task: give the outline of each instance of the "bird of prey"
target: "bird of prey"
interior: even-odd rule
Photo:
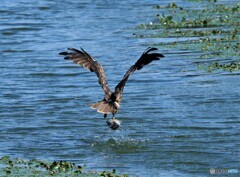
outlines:
[[[64,60],[72,60],[74,64],[75,63],[96,74],[98,78],[98,81],[103,90],[104,94],[104,98],[102,100],[91,105],[91,108],[95,109],[100,113],[104,114],[104,118],[106,118],[108,114],[112,114],[112,118],[106,122],[108,126],[114,130],[118,129],[120,125],[120,121],[114,118],[114,116],[117,112],[120,106],[120,104],[122,97],[124,87],[129,77],[134,71],[142,69],[144,66],[150,63],[154,60],[160,60],[161,57],[165,56],[159,53],[154,53],[151,51],[155,51],[159,49],[151,47],[148,47],[134,65],[131,66],[125,74],[122,79],[115,88],[115,90],[111,91],[108,85],[104,70],[101,64],[97,62],[94,58],[83,49],[78,50],[74,48],[68,48],[68,51],[64,52],[60,52],[59,54],[65,56]]]

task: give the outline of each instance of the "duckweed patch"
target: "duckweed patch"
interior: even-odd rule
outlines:
[[[232,62],[228,64],[223,64],[216,62],[214,63],[213,63],[209,65],[205,66],[207,65],[199,65],[198,67],[203,70],[205,70],[209,72],[211,72],[217,69],[220,69],[226,71],[231,71],[229,72],[240,70],[240,62]]]
[[[221,60],[221,62],[214,63],[208,62],[208,72],[217,69],[221,69],[225,71],[235,71],[240,70],[239,66],[240,46],[240,32],[239,28],[240,24],[240,3],[232,3],[229,5],[216,3],[215,1],[210,1],[208,2],[193,2],[197,4],[201,3],[202,7],[194,8],[187,8],[181,7],[175,3],[172,3],[166,6],[158,5],[153,7],[157,13],[153,21],[141,24],[136,27],[137,33],[133,33],[136,38],[157,38],[172,39],[170,40],[163,40],[165,41],[153,44],[157,46],[169,48],[174,48],[184,50],[196,51],[200,53],[199,58]],[[225,59],[230,63],[225,63]],[[226,64],[219,64],[222,62]]]
[[[239,16],[240,8],[240,4],[235,4],[231,6],[227,6],[222,4],[217,4],[213,3],[209,5],[209,7],[202,9],[184,9],[183,7],[179,7],[174,3],[165,6],[167,7],[158,8],[159,10],[166,9],[162,13],[158,13],[155,18],[153,22],[140,24],[137,28],[140,29],[155,29],[184,28],[188,28],[211,27],[220,27],[233,25],[237,28],[240,24]],[[158,5],[153,8],[159,7]]]
[[[82,166],[77,165],[73,163],[65,161],[59,161],[49,162],[38,160],[25,160],[18,158],[14,159],[9,157],[10,156],[5,156],[1,158],[0,159],[0,176],[29,176],[34,177],[32,176],[38,177],[43,176],[41,177],[51,176],[66,177],[64,176],[75,177],[127,177],[127,175],[118,175],[117,176],[115,168],[111,171],[93,172],[85,172]]]

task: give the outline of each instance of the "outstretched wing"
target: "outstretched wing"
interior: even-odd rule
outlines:
[[[85,51],[81,48],[81,50],[78,50],[73,48],[69,48],[67,49],[70,51],[58,53],[61,55],[64,55],[66,60],[72,60],[74,64],[75,63],[78,64],[83,67],[92,72],[95,72],[99,79],[98,81],[102,88],[104,92],[105,96],[105,98],[109,98],[111,94],[111,92],[107,83],[106,77],[103,68],[101,64],[100,64],[95,60]]]
[[[122,79],[119,84],[115,87],[115,92],[116,100],[119,104],[120,103],[124,87],[129,77],[134,71],[142,69],[143,67],[144,66],[150,63],[154,60],[160,60],[161,57],[163,57],[165,56],[159,53],[148,53],[152,51],[159,50],[156,48],[152,48],[150,47],[146,49],[142,55],[138,60],[133,66],[131,66]]]

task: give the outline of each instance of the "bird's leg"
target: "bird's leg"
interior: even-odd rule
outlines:
[[[112,114],[112,119],[116,119],[114,118],[115,114],[115,113]]]
[[[104,118],[107,118],[107,114],[104,114]]]

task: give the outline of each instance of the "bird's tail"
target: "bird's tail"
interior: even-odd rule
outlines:
[[[111,114],[115,112],[116,110],[116,109],[113,104],[109,103],[111,102],[107,102],[104,100],[97,102],[91,105],[90,107],[93,109],[97,109],[98,112],[104,114]]]

